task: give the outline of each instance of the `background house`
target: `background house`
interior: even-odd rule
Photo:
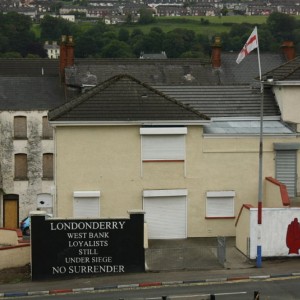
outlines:
[[[60,46],[56,43],[58,42],[54,41],[51,43],[50,44],[47,40],[44,45],[44,49],[46,50],[48,58],[51,59],[58,59],[60,55]]]
[[[23,59],[17,60],[1,59],[0,64],[1,73],[0,78],[1,83],[0,110],[0,126],[1,132],[0,136],[1,148],[0,152],[1,162],[1,226],[9,228],[19,228],[19,221],[27,215],[31,210],[35,210],[39,207],[52,212],[52,198],[54,178],[53,169],[53,155],[54,151],[53,134],[53,129],[49,127],[47,115],[49,109],[64,103],[64,93],[60,83],[57,63],[53,64],[51,60],[43,59],[27,60]]]

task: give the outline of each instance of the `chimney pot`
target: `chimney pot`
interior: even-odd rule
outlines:
[[[213,45],[212,46],[212,67],[215,68],[220,68],[221,66],[221,38],[219,37],[215,37],[215,40]]]
[[[64,82],[65,82],[65,68],[68,67],[73,66],[74,64],[74,47],[73,40],[72,36],[68,36],[64,35],[62,37],[62,42],[60,46],[60,71],[61,81]]]
[[[293,60],[296,56],[295,46],[294,45],[293,41],[284,41],[282,45],[281,46],[284,55],[287,61]]]

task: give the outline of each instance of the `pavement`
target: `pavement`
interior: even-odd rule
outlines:
[[[156,286],[166,286],[182,284],[213,282],[220,282],[244,280],[262,280],[270,278],[289,277],[295,277],[300,276],[300,257],[286,257],[267,259],[263,259],[261,267],[256,267],[256,261],[251,261],[235,248],[231,246],[227,248],[225,267],[219,265],[209,269],[200,269],[202,268],[183,270],[161,271],[150,271],[143,273],[138,273],[92,277],[87,277],[71,279],[39,281],[32,281],[9,284],[2,284],[0,287],[0,298],[31,296],[66,293],[73,293],[112,289],[137,288]]]

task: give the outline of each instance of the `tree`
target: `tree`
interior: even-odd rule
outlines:
[[[31,30],[32,22],[30,17],[20,14],[13,12],[5,14],[0,13],[0,51],[3,53],[13,53],[12,55],[17,52],[24,57],[30,53],[36,55],[44,57],[45,53],[42,45],[36,38],[34,34]]]
[[[195,44],[196,42],[196,37],[194,31],[190,30],[177,28],[167,33],[163,42],[163,48],[166,53],[167,53],[168,57],[173,58],[180,57],[184,52],[189,51],[190,51]]]
[[[75,39],[75,53],[76,57],[80,57],[84,58],[91,57],[96,57],[101,56],[101,52],[104,45],[108,45],[112,40],[116,39],[116,33],[112,32],[110,28],[101,21],[98,21],[94,26],[90,28],[82,34],[79,34]]]
[[[3,58],[22,58],[21,54],[18,52],[6,52],[1,54],[0,53],[0,57]]]
[[[293,33],[296,28],[296,23],[297,25],[295,18],[289,15],[277,12],[275,12],[269,15],[266,23],[269,30],[278,41],[290,40],[294,40],[294,36]]]
[[[141,24],[150,24],[155,22],[155,18],[153,16],[153,12],[152,10],[147,8],[144,8],[140,10],[140,17],[138,22]]]
[[[141,51],[144,51],[144,39],[145,35],[144,34],[140,29],[136,28],[137,29],[133,29],[128,42],[133,52],[136,56],[139,56]]]
[[[76,27],[79,26],[67,20],[60,18],[55,18],[48,15],[46,15],[42,20],[40,24],[41,32],[41,39],[44,40],[49,40],[56,41],[60,40],[62,35],[70,35],[75,36],[79,29]]]
[[[107,45],[108,46],[103,47],[102,52],[102,57],[107,58],[129,58],[134,57],[130,47],[125,43],[120,41],[114,40]]]
[[[172,31],[167,33],[163,43],[163,48],[167,54],[169,58],[174,58],[178,57],[183,53],[186,51],[185,46],[184,39],[182,35],[177,33],[176,31]]]
[[[122,27],[119,31],[118,35],[118,39],[121,41],[126,42],[128,42],[129,38],[130,34],[129,36],[129,31],[127,29],[123,28]]]
[[[76,40],[75,41],[75,56],[80,58],[84,58],[93,57],[101,52],[102,46],[103,48],[104,43],[90,36],[83,36]]]

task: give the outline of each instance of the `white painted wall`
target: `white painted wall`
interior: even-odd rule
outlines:
[[[54,140],[42,140],[42,120],[43,116],[47,116],[47,111],[4,111],[0,113],[0,145],[1,173],[3,190],[7,194],[15,194],[19,195],[19,221],[29,214],[29,212],[37,209],[37,195],[41,193],[47,193],[52,194],[53,188],[53,180],[42,180],[42,153],[54,153]],[[14,181],[14,153],[26,153],[28,158],[28,181]],[[14,116],[27,116],[27,140],[14,140]],[[3,211],[1,210],[0,227],[3,225]],[[3,199],[1,197],[0,202],[1,208]]]
[[[288,227],[291,222],[297,217],[300,222],[300,208],[296,207],[292,208],[263,208],[262,213],[262,230],[261,235],[262,257],[284,257],[289,256],[289,249],[286,244],[286,236]],[[248,225],[250,230],[250,235],[249,233],[250,241],[250,256],[249,254],[250,259],[255,259],[257,254],[257,208],[251,208],[248,210],[244,210],[249,212],[250,216]],[[242,246],[238,248],[246,255],[248,254],[243,251],[246,248],[242,247]],[[237,228],[240,226],[244,226],[242,221],[240,225],[238,221]],[[240,235],[244,234],[240,230]]]

